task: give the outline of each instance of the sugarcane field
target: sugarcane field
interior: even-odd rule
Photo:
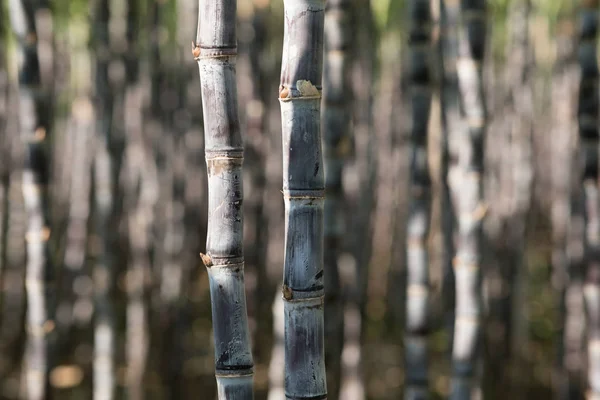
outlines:
[[[600,400],[600,0],[0,0],[0,400]]]

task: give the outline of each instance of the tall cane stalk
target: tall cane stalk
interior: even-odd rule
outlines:
[[[337,260],[343,245],[344,231],[344,194],[342,184],[342,179],[344,164],[352,148],[350,132],[350,101],[352,90],[349,80],[349,53],[351,41],[350,26],[350,9],[353,0],[328,0],[325,14],[325,49],[323,77],[323,137],[326,187],[327,193],[324,208],[324,232],[325,248],[324,253],[325,273],[324,278],[327,289],[325,297],[325,356],[327,367],[328,392],[331,398],[338,399],[341,381],[341,357],[344,341],[344,304]]]
[[[579,62],[581,71],[578,112],[580,148],[583,164],[581,179],[585,201],[584,223],[585,227],[585,261],[586,275],[584,289],[584,295],[588,320],[588,382],[590,390],[590,399],[600,399],[600,220],[598,180],[598,144],[599,138],[598,123],[599,119],[598,108],[599,104],[598,85],[599,72],[597,58],[598,10],[598,0],[581,0],[580,7],[579,34]]]
[[[243,197],[242,176],[243,146],[238,116],[235,63],[237,52],[236,25],[236,0],[199,0],[199,34],[192,50],[199,66],[205,127],[205,150],[207,166],[209,194],[209,210],[206,254],[200,254],[209,274],[215,347],[215,365],[219,400],[253,399],[253,361],[251,352],[244,285],[243,230]]]
[[[49,375],[54,359],[52,332],[54,330],[55,274],[48,251],[48,242],[50,234],[48,201],[49,159],[47,152],[49,132],[49,108],[42,95],[41,86],[40,66],[37,49],[37,34],[35,26],[35,16],[36,6],[33,1],[21,0],[9,1],[11,25],[17,40],[17,48],[20,53],[18,69],[19,75],[19,103],[20,135],[27,148],[23,176],[23,195],[28,216],[28,224],[26,236],[27,248],[26,282],[27,300],[27,333],[26,376],[27,398],[33,400],[50,397]]]
[[[119,182],[119,175],[121,171],[123,145],[113,127],[115,97],[110,84],[109,67],[113,55],[110,48],[109,27],[111,13],[109,0],[99,0],[95,6],[94,43],[97,56],[96,65],[96,97],[97,125],[96,129],[97,145],[94,163],[94,203],[96,223],[101,244],[98,257],[94,266],[94,284],[95,288],[94,301],[94,329],[93,392],[94,399],[113,399],[116,394],[116,362],[117,324],[114,298],[115,290],[115,278],[118,271],[119,252],[118,237],[115,233],[115,229],[119,224],[122,207],[122,192]]]
[[[453,168],[448,177],[456,215],[458,219],[456,253],[453,261],[456,289],[455,327],[452,358],[453,370],[451,398],[456,400],[463,399],[470,399],[479,386],[478,366],[480,362],[481,346],[482,285],[481,262],[481,245],[483,220],[486,210],[483,196],[484,142],[486,123],[486,115],[483,88],[483,65],[486,31],[486,0],[469,0],[461,2],[461,22],[458,33],[458,59],[456,65],[463,115],[463,133],[458,141],[458,155],[456,168]]]
[[[409,45],[411,57],[410,74],[412,113],[410,181],[410,203],[407,224],[407,288],[405,348],[405,361],[407,381],[405,392],[405,399],[427,399],[428,389],[427,340],[428,329],[429,267],[427,248],[427,240],[429,231],[431,200],[431,182],[428,165],[427,150],[427,142],[428,126],[431,102],[431,76],[430,59],[431,13],[429,0],[412,0],[410,4],[410,28]]]
[[[279,91],[282,122],[283,169],[283,192],[285,204],[285,244],[283,290],[285,331],[284,336],[285,360],[285,393],[287,399],[325,399],[327,395],[324,353],[324,314],[323,255],[324,173],[320,129],[320,113],[325,0],[284,0],[285,18],[281,81]]]

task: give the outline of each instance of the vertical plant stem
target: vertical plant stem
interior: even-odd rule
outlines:
[[[285,205],[285,244],[283,290],[285,331],[285,394],[287,399],[325,399],[327,395],[324,353],[323,221],[325,184],[320,129],[320,114],[325,0],[284,0],[285,18],[281,79],[279,93],[282,123],[283,169],[283,190]]]
[[[563,392],[567,382],[564,340],[566,336],[564,320],[567,307],[567,297],[570,290],[568,279],[569,262],[567,256],[567,244],[570,227],[570,217],[575,217],[575,211],[570,201],[572,197],[583,190],[573,191],[573,180],[577,181],[578,189],[583,189],[581,183],[581,170],[574,171],[574,161],[577,126],[576,110],[577,106],[577,82],[579,78],[579,69],[576,58],[576,30],[572,11],[561,16],[557,24],[555,45],[557,54],[553,68],[551,92],[552,132],[549,151],[551,156],[550,178],[551,192],[552,253],[551,251],[552,269],[551,283],[557,294],[556,304],[559,312],[556,359],[553,372],[557,378],[553,382],[553,388],[558,393]]]
[[[201,255],[209,274],[215,347],[215,365],[219,400],[253,399],[253,367],[244,288],[243,228],[243,191],[242,178],[243,144],[239,126],[235,66],[237,51],[236,26],[236,0],[199,0],[199,12],[198,36],[193,52],[198,62],[203,100],[203,109],[205,121],[205,150],[208,174],[209,198],[209,212],[206,254]]]
[[[351,0],[330,0],[327,4],[325,15],[323,87],[323,146],[325,166],[325,177],[327,194],[324,206],[324,232],[325,248],[324,252],[325,284],[327,290],[325,296],[325,357],[327,368],[328,393],[331,399],[339,398],[341,379],[341,357],[344,340],[344,304],[338,262],[338,258],[342,249],[345,229],[344,218],[345,205],[342,179],[344,164],[352,149],[352,140],[350,132],[351,115],[350,111],[351,89],[349,78],[350,23],[350,14]]]
[[[128,205],[129,210],[128,221],[130,235],[131,257],[129,269],[127,275],[127,293],[128,297],[127,312],[127,349],[127,375],[128,397],[133,400],[140,400],[146,397],[144,389],[144,377],[148,348],[148,327],[147,316],[148,312],[145,302],[145,282],[150,269],[150,249],[151,245],[150,234],[153,218],[152,211],[156,194],[152,183],[155,179],[153,169],[144,155],[139,138],[139,129],[136,136],[132,138],[128,158],[128,172],[133,176],[129,182]],[[142,126],[138,123],[137,128]]]
[[[118,180],[120,161],[114,155],[115,142],[111,133],[114,100],[109,80],[110,45],[109,40],[109,26],[110,15],[109,0],[99,0],[96,10],[94,32],[95,48],[97,56],[96,74],[97,145],[94,163],[94,204],[97,228],[100,238],[100,254],[94,266],[95,305],[94,326],[94,352],[93,371],[94,399],[114,399],[116,384],[115,368],[116,326],[113,299],[116,262],[118,258],[115,234],[117,226],[116,210],[120,194]]]
[[[584,298],[586,303],[588,330],[588,342],[587,346],[588,356],[588,382],[590,390],[589,399],[600,399],[600,200],[598,186],[598,153],[599,135],[598,126],[599,118],[598,109],[599,105],[598,84],[599,73],[597,58],[598,0],[581,0],[580,5],[579,30],[579,63],[581,71],[578,112],[580,148],[583,169],[581,177],[585,204],[584,222],[585,264],[586,271],[584,289]]]
[[[453,341],[455,296],[455,277],[452,262],[455,250],[455,237],[456,221],[448,177],[451,170],[456,167],[458,152],[457,140],[462,129],[459,103],[460,99],[456,69],[456,61],[458,56],[457,35],[459,9],[457,1],[440,0],[441,36],[439,43],[439,53],[442,82],[440,90],[441,115],[442,125],[441,163],[440,167],[441,179],[441,203],[443,246],[442,268],[443,272],[443,296],[447,321],[451,342]]]
[[[0,158],[3,160],[0,166],[0,283],[2,279],[6,266],[6,250],[7,238],[6,238],[8,219],[8,202],[9,180],[11,164],[11,158],[9,147],[10,142],[7,127],[7,122],[9,114],[8,109],[9,79],[7,64],[8,46],[7,47],[9,30],[6,27],[7,17],[5,11],[4,4],[0,4],[0,24],[3,24],[0,30]],[[2,310],[3,292],[0,284],[0,322],[2,319]]]
[[[21,138],[26,145],[27,149],[23,174],[23,194],[28,217],[28,226],[26,235],[27,247],[26,286],[28,307],[27,312],[27,325],[28,339],[26,362],[27,395],[30,400],[43,399],[50,397],[49,374],[54,362],[53,346],[54,316],[54,270],[48,252],[48,242],[50,235],[48,201],[49,166],[47,151],[49,132],[48,107],[43,98],[41,89],[40,67],[37,50],[37,35],[35,27],[35,7],[33,2],[24,0],[10,0],[10,15],[13,31],[16,36],[19,56],[19,113]]]
[[[360,172],[359,179],[360,192],[357,197],[357,207],[354,219],[353,252],[356,262],[356,294],[352,297],[357,305],[360,315],[360,324],[358,341],[361,345],[364,341],[367,324],[366,309],[369,272],[369,266],[372,255],[375,226],[376,195],[378,182],[377,137],[373,131],[373,96],[371,83],[374,78],[376,63],[375,50],[377,46],[375,38],[376,34],[376,27],[370,3],[360,0],[356,0],[353,16],[354,21],[360,16],[362,26],[359,32],[356,48],[361,50],[353,72],[354,99],[353,115],[355,116],[353,125],[357,167]],[[358,370],[364,357],[360,354],[358,362]]]
[[[482,238],[482,224],[486,211],[483,195],[484,151],[484,140],[486,125],[486,114],[483,89],[483,65],[486,31],[486,15],[485,0],[473,0],[461,2],[461,23],[458,35],[458,57],[456,65],[464,123],[459,142],[456,164],[449,173],[448,178],[458,221],[457,228],[457,246],[453,263],[456,282],[456,291],[455,326],[452,361],[453,367],[451,398],[455,400],[472,398],[479,387],[479,378],[478,368],[481,356],[482,276],[481,272]]]
[[[407,273],[405,353],[406,382],[405,399],[426,399],[428,394],[428,364],[427,357],[429,284],[429,261],[427,249],[427,242],[429,231],[431,207],[431,182],[427,158],[428,126],[431,103],[431,78],[430,57],[431,53],[430,40],[432,26],[430,4],[429,0],[412,0],[410,4],[410,30],[409,37],[410,59],[410,69],[409,73],[412,107],[412,118],[409,201],[410,201],[407,225]]]

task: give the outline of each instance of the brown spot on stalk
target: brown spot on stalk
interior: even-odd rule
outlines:
[[[40,231],[36,232],[30,232],[26,233],[25,238],[26,242],[46,242],[49,240],[50,234],[50,229],[46,227],[43,227]]]
[[[43,127],[38,127],[35,132],[35,137],[38,141],[42,141],[45,139],[46,135],[46,129]]]
[[[474,210],[472,215],[473,219],[477,221],[483,219],[487,213],[488,209],[488,208],[487,204],[479,204],[475,210]]]
[[[193,41],[192,42],[192,53],[195,59],[199,58],[201,53],[200,46]]]
[[[53,331],[55,328],[55,324],[53,320],[48,320],[44,322],[43,327],[45,333],[49,333]]]
[[[291,300],[293,297],[292,289],[287,286],[288,285],[283,284],[282,289],[283,297],[287,300]]]
[[[282,87],[279,92],[279,98],[282,99],[286,99],[290,97],[290,92],[288,88],[284,87]]]
[[[213,266],[212,260],[210,256],[206,254],[200,253],[200,256],[205,266],[205,267],[209,268]]]

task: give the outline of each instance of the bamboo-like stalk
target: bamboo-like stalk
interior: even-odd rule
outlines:
[[[482,292],[481,255],[482,224],[486,209],[483,196],[484,140],[486,125],[486,115],[483,88],[483,62],[486,32],[486,7],[485,0],[473,0],[461,2],[461,23],[458,34],[458,56],[456,67],[464,122],[463,131],[459,140],[457,163],[449,173],[448,178],[456,215],[458,220],[456,253],[453,261],[456,283],[456,299],[452,362],[453,368],[451,399],[469,399],[479,387],[479,378],[478,367],[480,362],[481,336]]]
[[[557,393],[566,394],[567,382],[565,343],[567,333],[563,323],[568,305],[572,307],[573,303],[567,304],[571,284],[568,280],[570,269],[567,250],[570,230],[574,230],[571,219],[576,217],[575,203],[568,204],[573,197],[580,195],[579,202],[583,202],[583,198],[581,183],[581,171],[573,165],[576,153],[577,137],[577,83],[580,75],[576,57],[576,36],[575,21],[572,11],[559,16],[556,26],[556,58],[554,62],[552,74],[551,108],[552,140],[549,144],[548,152],[551,158],[550,172],[551,194],[551,210],[552,236],[551,241],[552,281],[557,294],[556,305],[559,311],[558,332],[554,373],[557,378],[553,383],[553,388]],[[583,245],[583,235],[580,243]]]
[[[152,212],[156,195],[156,190],[153,186],[155,172],[144,156],[139,141],[139,130],[136,138],[130,136],[131,142],[138,142],[130,144],[131,149],[127,167],[131,176],[129,184],[128,219],[130,245],[131,257],[127,278],[127,293],[128,297],[127,312],[127,346],[126,351],[128,368],[127,373],[128,398],[135,400],[145,399],[144,382],[144,376],[148,350],[148,333],[147,308],[145,302],[145,291],[146,271],[150,271],[150,228],[153,222],[153,216]],[[139,129],[142,124],[137,124]],[[136,189],[140,186],[139,193]]]
[[[57,325],[59,341],[57,347],[61,353],[69,353],[87,339],[87,332],[92,316],[92,291],[78,291],[76,286],[90,274],[86,269],[88,233],[88,221],[90,213],[91,171],[91,134],[94,130],[95,119],[91,98],[92,83],[90,81],[90,49],[88,45],[88,19],[77,17],[70,23],[71,57],[70,63],[72,67],[71,82],[71,89],[74,95],[67,131],[72,148],[70,185],[68,207],[68,218],[66,222],[65,247],[58,297],[57,313],[61,316],[57,321]]]
[[[327,368],[328,393],[331,398],[338,399],[341,381],[341,357],[344,340],[344,304],[339,273],[338,258],[343,245],[344,231],[344,193],[342,185],[343,168],[352,148],[352,139],[350,135],[350,126],[351,116],[350,112],[351,86],[349,80],[349,63],[351,38],[350,31],[350,9],[353,0],[328,0],[325,15],[323,82],[323,125],[323,146],[325,166],[325,178],[327,194],[324,206],[324,232],[325,248],[324,252],[325,284],[327,290],[325,296],[325,357]]]
[[[198,36],[193,52],[199,66],[205,127],[205,150],[208,174],[209,198],[209,212],[206,254],[201,255],[209,274],[215,347],[215,365],[219,399],[253,399],[253,361],[251,352],[244,286],[243,230],[243,192],[242,177],[243,145],[239,125],[238,114],[235,63],[237,51],[236,26],[236,0],[199,0],[199,13]]]
[[[111,150],[114,146],[111,130],[113,115],[113,96],[109,82],[109,21],[110,17],[109,0],[101,0],[97,3],[94,27],[94,38],[97,57],[96,66],[96,87],[97,147],[94,162],[94,211],[101,243],[99,256],[94,267],[94,284],[95,288],[94,311],[94,328],[93,393],[94,399],[111,399],[115,397],[116,381],[115,361],[116,327],[114,304],[111,297],[114,291],[115,271],[117,261],[115,233],[113,229],[117,226],[115,218],[120,196],[118,181],[120,161]]]
[[[461,128],[458,82],[456,71],[456,61],[458,56],[457,35],[459,8],[458,2],[439,0],[440,10],[440,39],[438,45],[438,49],[442,81],[440,88],[440,95],[442,130],[441,157],[440,171],[441,175],[441,207],[442,221],[441,226],[443,237],[443,256],[442,260],[443,276],[443,292],[445,317],[450,336],[450,343],[453,339],[455,298],[455,278],[452,266],[452,260],[455,250],[455,234],[456,224],[448,177],[451,170],[456,167],[456,161],[458,157],[457,140],[460,136]]]
[[[405,399],[426,399],[428,394],[428,371],[427,350],[429,283],[429,265],[427,249],[427,240],[429,231],[431,202],[431,182],[428,165],[427,148],[428,125],[431,105],[431,76],[430,59],[431,13],[429,0],[411,0],[410,5],[410,31],[409,35],[410,63],[409,77],[411,87],[412,119],[410,175],[410,203],[407,224],[407,272],[405,354],[406,383],[405,392]]]
[[[324,353],[323,221],[325,184],[320,129],[320,113],[325,0],[284,0],[285,20],[281,79],[279,93],[282,122],[283,169],[283,190],[285,205],[285,244],[283,290],[285,325],[285,394],[287,399],[325,399],[327,395]]]
[[[8,105],[9,79],[7,65],[7,43],[8,29],[5,28],[7,20],[3,4],[0,4],[0,24],[4,24],[0,31],[0,157],[3,161],[0,167],[0,283],[2,280],[6,265],[6,255],[8,212],[9,209],[8,200],[10,169],[11,160],[9,148],[9,137],[7,133]],[[0,287],[0,320],[2,316],[2,307],[3,295],[2,290]]]
[[[582,0],[580,4],[579,37],[579,62],[581,70],[578,113],[580,148],[583,166],[581,181],[585,203],[584,224],[585,234],[584,238],[585,248],[585,269],[584,298],[586,303],[587,319],[588,382],[590,391],[588,399],[600,399],[600,218],[598,180],[598,171],[599,161],[598,156],[599,134],[598,128],[599,116],[599,102],[598,87],[599,71],[597,59],[598,15],[598,0]]]
[[[352,83],[354,87],[354,105],[353,110],[354,122],[353,129],[357,168],[359,172],[359,184],[360,192],[357,197],[357,207],[354,211],[353,252],[356,262],[356,294],[351,297],[359,309],[361,324],[358,340],[363,343],[366,329],[366,309],[370,259],[372,255],[375,226],[375,213],[377,200],[376,191],[378,178],[377,143],[377,136],[373,131],[374,121],[372,83],[376,66],[376,27],[370,3],[360,0],[356,0],[353,12],[353,20],[357,20],[360,15],[361,27],[357,34],[356,49],[360,49],[359,56],[354,67]],[[359,369],[363,357],[359,356]]]
[[[10,8],[10,18],[20,54],[18,67],[19,73],[19,113],[21,138],[27,147],[23,176],[23,194],[28,216],[28,226],[26,235],[27,247],[26,283],[28,308],[27,313],[27,324],[28,340],[26,362],[27,397],[32,400],[47,398],[50,394],[49,373],[55,360],[53,356],[54,304],[55,292],[54,287],[55,273],[48,252],[48,242],[50,235],[48,201],[49,165],[47,151],[49,131],[48,107],[41,93],[40,67],[37,50],[37,35],[35,25],[35,16],[36,6],[33,2],[24,0],[11,0],[9,4]]]

